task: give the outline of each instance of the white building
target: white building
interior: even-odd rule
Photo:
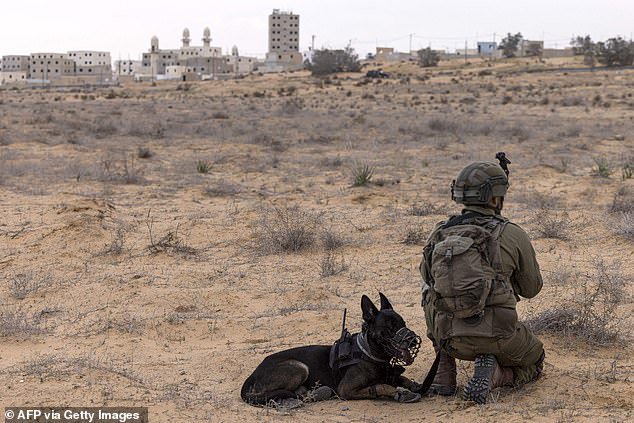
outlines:
[[[485,42],[477,42],[477,51],[480,56],[486,58],[497,58],[501,57],[501,52],[498,48],[497,43],[492,41],[487,41]]]
[[[232,71],[234,74],[241,75],[248,74],[254,71],[257,63],[257,58],[254,57],[240,56],[239,51],[237,46],[234,46],[231,51],[231,55],[226,56],[225,59],[226,63],[232,68],[228,71]]]
[[[142,69],[140,78],[155,77],[167,74],[167,68],[170,67],[174,71],[173,67],[191,69],[193,73],[201,76],[222,74],[225,73],[225,62],[222,58],[222,48],[211,46],[211,38],[209,28],[205,28],[203,34],[203,46],[190,46],[191,41],[189,29],[185,28],[182,35],[182,46],[178,49],[159,49],[159,41],[156,36],[152,37],[149,52],[143,54],[142,59]]]
[[[75,75],[79,77],[89,77],[96,80],[93,82],[108,82],[112,80],[112,66],[110,54],[109,52],[97,51],[68,51],[68,58],[75,62]]]
[[[114,73],[116,77],[127,76],[133,76],[142,72],[142,60],[117,60],[114,64]]]
[[[24,55],[10,55],[2,57],[2,63],[0,67],[0,85],[15,83],[25,83],[29,77],[30,61],[30,56]]]

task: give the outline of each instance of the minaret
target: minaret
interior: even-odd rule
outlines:
[[[211,39],[209,26],[204,29],[203,35],[203,39],[202,39],[204,48],[205,47],[210,47]]]
[[[183,30],[182,47],[185,48],[186,48],[190,46],[190,40],[191,42],[190,36],[190,32],[188,28],[186,28]]]
[[[149,50],[153,53],[158,51],[159,49],[159,40],[157,36],[153,36],[151,39],[151,50]]]
[[[231,53],[232,56],[237,56],[235,57],[239,56],[239,51],[237,46],[235,44],[232,48]]]

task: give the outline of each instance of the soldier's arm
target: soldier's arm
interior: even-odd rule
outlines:
[[[511,223],[507,225],[503,235],[507,242],[502,242],[501,246],[504,253],[508,254],[514,263],[514,270],[511,279],[512,284],[516,294],[525,298],[532,298],[540,292],[543,286],[543,282],[535,252],[528,234],[518,226]]]

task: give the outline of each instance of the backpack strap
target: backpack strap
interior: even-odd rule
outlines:
[[[471,211],[460,215],[450,217],[447,221],[441,228],[445,229],[465,223],[467,221],[472,220],[481,216],[483,216],[479,213]]]

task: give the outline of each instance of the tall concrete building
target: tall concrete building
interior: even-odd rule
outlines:
[[[8,56],[3,56],[2,61],[1,72],[19,72],[21,71],[28,72],[29,68],[30,56],[26,55],[12,55]]]
[[[75,62],[75,76],[80,77],[87,83],[102,83],[112,81],[112,66],[110,54],[109,52],[99,51],[68,51],[68,58]]]
[[[0,84],[11,83],[18,83],[25,82],[29,78],[30,56],[21,55],[2,56],[2,64],[0,68]]]
[[[278,9],[274,9],[272,14],[269,17],[269,53],[286,53],[299,52],[299,16],[290,12],[283,12]]]
[[[75,62],[69,58],[66,54],[60,53],[34,53],[30,55],[30,79],[41,80],[53,80],[58,79],[64,76],[75,76]]]
[[[300,52],[299,48],[300,34],[300,19],[299,15],[277,9],[274,9],[271,15],[269,15],[269,50],[266,56],[264,69],[260,69],[265,72],[276,72],[300,69],[303,67],[303,56]]]

